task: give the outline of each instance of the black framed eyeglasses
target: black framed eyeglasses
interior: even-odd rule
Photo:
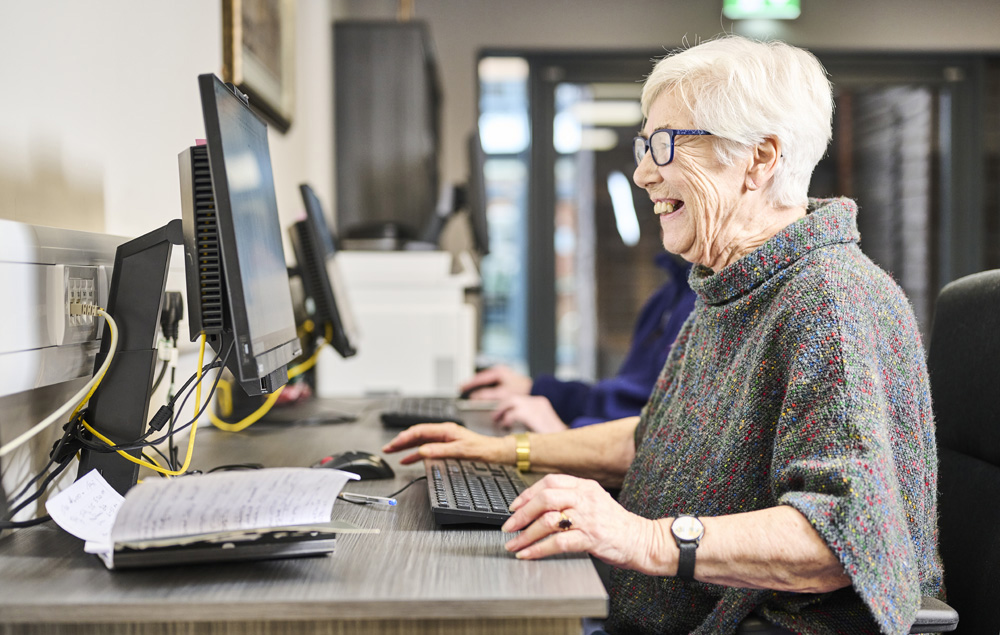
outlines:
[[[636,166],[638,166],[648,151],[652,150],[652,159],[657,166],[664,166],[670,163],[674,157],[674,138],[679,135],[713,135],[709,132],[704,130],[691,130],[662,128],[653,132],[648,139],[637,135],[633,140],[633,153]]]

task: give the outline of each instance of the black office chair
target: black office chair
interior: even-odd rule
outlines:
[[[964,277],[946,286],[938,297],[930,341],[928,360],[939,450],[939,540],[948,602],[960,615],[960,633],[996,635],[1000,630],[1000,270],[993,270]]]
[[[924,597],[916,618],[909,632],[913,634],[924,634],[954,631],[958,622],[958,613],[947,604],[933,597]],[[769,623],[757,616],[751,615],[743,620],[737,628],[737,635],[793,635],[793,632],[778,626]]]

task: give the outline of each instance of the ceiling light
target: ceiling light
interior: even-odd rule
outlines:
[[[781,19],[790,20],[798,18],[801,12],[800,0],[723,0],[723,15],[727,18],[735,20],[750,19]]]

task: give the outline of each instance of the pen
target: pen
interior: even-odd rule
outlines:
[[[340,496],[349,501],[354,502],[376,504],[383,504],[391,506],[397,505],[397,500],[393,498],[389,498],[377,496],[373,496],[362,494],[342,492]]]

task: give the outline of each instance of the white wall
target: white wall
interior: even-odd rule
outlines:
[[[196,76],[207,71],[221,75],[222,57],[221,1],[173,0],[166,2],[123,0],[40,0],[0,3],[0,163],[0,217],[18,221],[132,236],[154,229],[180,214],[177,154],[204,133]],[[323,202],[333,201],[331,21],[343,12],[339,0],[300,0],[297,9],[297,50],[296,107],[291,128],[285,136],[272,130],[269,137],[282,225],[292,222],[302,210],[296,185],[305,180],[312,182]]]
[[[467,173],[464,139],[473,128],[476,111],[475,58],[482,48],[600,50],[646,50],[678,47],[686,36],[690,42],[735,29],[732,22],[721,17],[722,0],[415,0],[415,18],[428,22],[438,55],[444,94],[442,176],[450,181],[463,181]],[[945,50],[1000,50],[1000,0],[802,0],[802,17],[792,22],[736,25],[735,30],[746,35],[778,37],[796,45],[829,51],[844,50],[940,51]],[[345,0],[350,17],[394,18],[397,0]]]

